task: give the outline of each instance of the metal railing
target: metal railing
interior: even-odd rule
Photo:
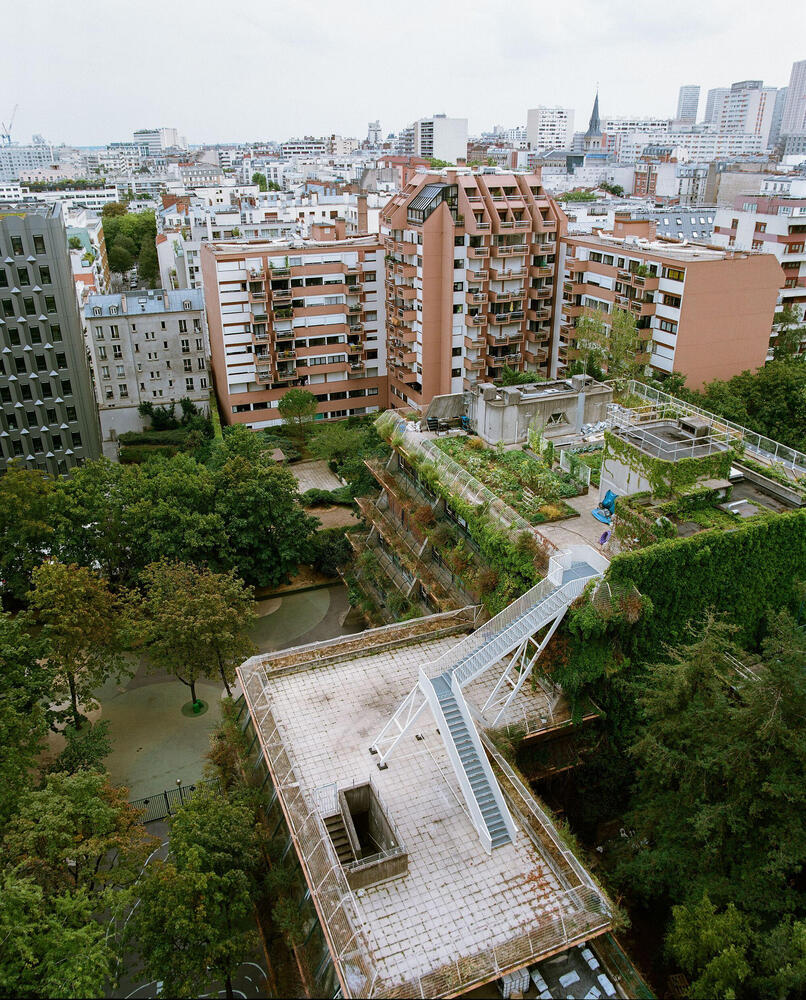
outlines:
[[[741,443],[746,450],[772,462],[777,462],[789,467],[799,475],[806,474],[806,454],[796,449],[791,448],[738,424],[635,380],[628,382],[628,391],[650,402],[668,407],[669,416],[695,416],[707,422],[713,430],[728,435],[734,443]]]
[[[627,408],[611,402],[607,407],[607,418],[611,428],[619,433],[636,446],[662,460],[674,462],[682,458],[701,457],[727,451],[737,443],[735,437],[729,432],[712,426],[709,433],[700,437],[689,436],[679,440],[673,440],[667,435],[653,432],[651,425],[666,421],[675,421],[680,417],[665,404],[651,404],[643,407]]]
[[[146,823],[157,821],[173,815],[188,801],[197,788],[219,788],[219,779],[199,780],[192,784],[184,785],[180,784],[175,788],[169,788],[150,796],[131,800],[129,804],[145,812],[140,821]]]

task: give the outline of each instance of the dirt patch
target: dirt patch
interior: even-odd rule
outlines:
[[[342,506],[326,507],[306,508],[306,513],[319,519],[322,529],[326,529],[340,527],[349,527],[358,524],[359,520],[349,507]]]

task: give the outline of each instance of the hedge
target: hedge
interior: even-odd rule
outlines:
[[[795,581],[806,578],[806,510],[798,510],[767,519],[739,525],[731,530],[714,529],[701,532],[689,538],[664,541],[637,551],[619,554],[613,558],[606,577],[611,584],[637,587],[638,591],[651,599],[654,611],[636,625],[631,638],[632,652],[642,658],[656,659],[662,656],[665,645],[683,642],[688,622],[700,619],[708,607],[724,613],[740,628],[740,641],[752,645],[758,640],[768,608],[778,609],[790,604],[795,596]]]
[[[155,457],[165,457],[169,458],[175,456],[178,452],[178,448],[173,445],[125,445],[120,448],[119,457],[120,464],[135,464],[144,462]]]
[[[182,446],[187,442],[188,430],[184,428],[158,431],[150,430],[126,432],[118,436],[121,445],[169,445]]]
[[[316,488],[309,489],[302,494],[300,499],[303,507],[313,507],[337,505],[350,506],[354,505],[354,496],[349,486],[342,486],[330,491]]]

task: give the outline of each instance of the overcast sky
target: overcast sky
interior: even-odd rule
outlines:
[[[597,81],[602,115],[674,115],[679,85],[701,84],[701,116],[707,88],[758,77],[771,86],[786,86],[793,60],[806,59],[806,4],[801,0],[679,0],[665,4],[632,0],[576,0],[572,3],[536,0],[281,0],[111,0],[81,6],[61,0],[1,0],[0,120],[7,120],[15,102],[20,104],[14,128],[14,140],[25,141],[38,132],[50,141],[95,144],[128,139],[137,127],[176,126],[191,143],[270,139],[329,133],[365,137],[368,120],[380,119],[384,135],[435,111],[468,118],[471,134],[499,125],[525,124],[527,108],[543,103],[575,107],[577,128],[586,127]]]

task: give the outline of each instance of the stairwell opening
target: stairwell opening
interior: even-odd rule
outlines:
[[[325,825],[350,885],[354,890],[404,875],[409,867],[407,854],[371,782],[338,789],[338,812],[324,819]]]

